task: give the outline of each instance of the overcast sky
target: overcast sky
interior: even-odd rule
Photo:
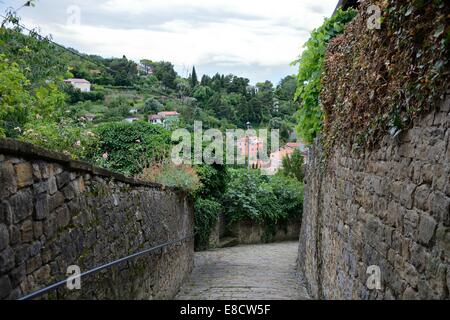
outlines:
[[[145,58],[158,61],[163,60],[174,63],[179,74],[185,77],[194,64],[199,74],[230,73],[249,78],[254,83],[268,79],[277,84],[282,77],[296,72],[296,68],[288,66],[298,55],[311,30],[321,25],[324,18],[331,15],[338,1],[332,0],[145,0],[38,0],[35,8],[24,8],[19,11],[23,23],[30,28],[39,27],[44,34],[51,34],[55,41],[85,53],[98,54],[104,57],[120,57],[124,55],[136,61]],[[26,0],[0,0],[2,12],[8,7],[19,8]]]

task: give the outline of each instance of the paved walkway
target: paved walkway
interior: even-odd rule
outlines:
[[[298,242],[285,242],[272,244],[239,246],[195,253],[195,266],[192,274],[175,298],[181,300],[253,300],[257,299],[266,300],[290,300],[307,299],[306,290],[301,285],[295,270],[298,247]]]

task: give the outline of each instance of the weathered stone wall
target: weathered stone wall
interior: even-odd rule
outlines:
[[[269,242],[276,242],[298,240],[298,236],[300,229],[300,221],[290,221],[285,223],[281,223],[275,226],[273,230],[269,227],[263,224],[259,224],[251,221],[239,221],[232,225],[230,232],[237,240],[238,244],[255,244]]]
[[[417,120],[412,128],[394,137],[386,136],[378,148],[363,155],[352,154],[341,148],[335,148],[325,163],[320,145],[314,145],[306,172],[305,201],[299,248],[299,268],[312,296],[316,298],[335,299],[448,299],[450,286],[450,129],[450,100],[447,94],[445,102],[436,110]],[[366,272],[369,265],[378,265],[381,269],[382,290],[369,290],[365,284],[369,276]]]
[[[76,161],[72,161],[63,155],[51,152],[29,145],[10,140],[0,140],[0,299],[15,299],[66,278],[67,266],[77,265],[84,271],[154,246],[186,237],[193,234],[193,209],[185,194],[175,189],[164,189],[158,185],[140,182]],[[178,243],[139,257],[82,279],[82,290],[70,291],[64,287],[48,294],[43,298],[72,299],[78,298],[91,299],[162,299],[174,297],[183,280],[193,267],[193,238]]]

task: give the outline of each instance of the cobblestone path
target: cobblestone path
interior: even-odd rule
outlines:
[[[308,299],[305,288],[301,286],[298,276],[295,269],[298,249],[298,242],[283,242],[271,244],[238,246],[234,247],[195,253],[195,266],[193,272],[180,291],[176,298],[180,300],[237,300],[241,299],[250,300],[258,299],[265,300]]]

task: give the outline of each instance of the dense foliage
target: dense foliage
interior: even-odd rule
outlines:
[[[88,130],[75,124],[69,119],[64,119],[59,122],[53,121],[47,121],[43,120],[31,122],[26,125],[24,133],[18,139],[35,144],[70,156],[75,159],[87,159],[88,156],[92,151],[97,149],[98,138],[93,132]]]
[[[263,126],[280,130],[282,139],[287,141],[293,129],[295,120],[293,115],[299,104],[293,100],[297,85],[295,76],[286,76],[276,87],[269,80],[252,86],[248,79],[231,75],[204,75],[200,80],[194,67],[188,79],[177,74],[172,63],[164,61],[141,60],[139,65],[125,57],[105,59],[99,56],[82,54],[73,49],[65,49],[40,36],[33,31],[26,34],[18,24],[19,20],[14,14],[9,14],[0,29],[0,137],[7,136],[30,142],[123,174],[169,186],[182,188],[190,193],[195,203],[196,239],[196,248],[206,248],[219,213],[224,212],[233,220],[250,218],[271,225],[298,215],[301,211],[301,183],[293,178],[281,176],[271,178],[260,176],[259,172],[233,172],[231,182],[227,167],[220,165],[204,165],[193,167],[173,165],[168,157],[171,149],[171,131],[175,127],[151,125],[147,121],[147,116],[163,111],[178,111],[181,115],[177,124],[191,130],[195,121],[202,121],[204,129],[246,128],[248,120],[256,128]],[[83,92],[62,81],[68,78],[83,78],[91,82],[91,92]],[[248,176],[252,189],[242,189],[239,179]],[[256,191],[256,202],[242,200],[243,194]],[[223,210],[229,204],[231,209]],[[238,186],[235,194],[231,191]]]
[[[430,1],[390,1],[371,1],[382,9],[382,19],[381,28],[370,30],[366,27],[368,3],[364,3],[360,10],[361,14],[348,26],[344,34],[334,39],[330,44],[326,59],[326,63],[321,100],[326,114],[324,142],[328,148],[337,143],[345,145],[355,150],[373,147],[385,133],[394,134],[408,127],[417,116],[432,109],[443,96],[448,88],[450,36],[450,28],[448,23],[450,8],[447,1],[442,0]]]
[[[97,148],[90,156],[96,163],[106,168],[129,175],[134,175],[140,173],[146,167],[152,163],[161,161],[166,158],[170,149],[171,141],[170,132],[161,127],[144,122],[138,122],[130,123],[119,122],[115,123],[105,123],[98,126],[94,131],[98,138],[99,143]]]
[[[249,220],[269,224],[275,224],[281,221],[297,217],[301,214],[302,210],[303,196],[303,186],[301,182],[294,178],[288,177],[282,175],[270,176],[261,175],[257,170],[234,169],[230,171],[230,180],[224,198],[224,202],[226,209],[226,214],[231,222],[243,220]]]
[[[197,250],[201,250],[208,249],[209,245],[209,239],[212,231],[216,225],[218,220],[218,214],[222,209],[221,204],[215,200],[212,200],[208,198],[198,198],[195,202],[194,208],[195,216],[195,246]]]
[[[297,148],[296,150],[294,150],[293,154],[282,159],[282,169],[281,171],[283,175],[295,178],[299,181],[303,181],[304,179],[304,160],[303,156]]]
[[[196,234],[195,239],[195,244],[197,249],[206,249],[209,245],[209,238],[214,227],[217,221],[218,215],[223,212],[222,203],[223,195],[226,189],[229,178],[228,171],[225,166],[213,164],[214,165],[203,165],[196,167],[196,171],[200,179],[201,185],[193,194],[195,205],[195,230]]]
[[[161,184],[165,186],[179,188],[192,193],[201,187],[200,179],[195,169],[190,166],[180,165],[175,165],[169,161],[165,161],[160,164],[155,164],[149,167],[144,168],[141,173],[136,176],[137,179],[144,181],[148,181]]]
[[[345,11],[339,9],[332,17],[325,20],[322,26],[312,31],[310,39],[304,45],[305,49],[299,58],[293,63],[299,65],[297,90],[295,96],[300,102],[300,107],[297,114],[298,125],[297,130],[300,136],[306,141],[312,142],[318,132],[322,130],[324,114],[319,100],[319,96],[322,88],[321,82],[323,74],[325,54],[328,43],[337,35],[343,32],[346,24],[355,17],[356,11],[352,9]]]

